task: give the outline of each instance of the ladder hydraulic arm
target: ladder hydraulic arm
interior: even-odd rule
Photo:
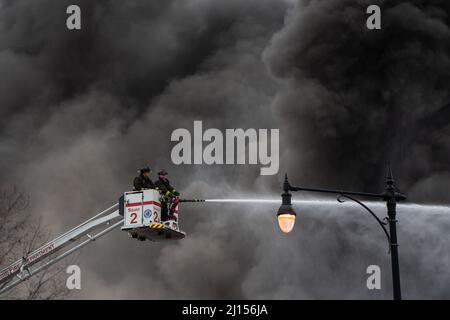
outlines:
[[[20,283],[28,279],[32,276],[48,268],[60,260],[123,224],[123,216],[119,214],[119,204],[115,204],[109,208],[99,213],[81,224],[33,251],[23,258],[0,270],[0,295],[13,288]],[[90,233],[95,231],[95,235]],[[59,255],[54,255],[57,251]]]

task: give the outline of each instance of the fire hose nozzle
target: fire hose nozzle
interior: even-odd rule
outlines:
[[[180,199],[179,203],[180,202],[205,202],[205,200],[203,199]]]

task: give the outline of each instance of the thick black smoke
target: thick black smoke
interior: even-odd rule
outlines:
[[[169,170],[173,182],[186,197],[278,197],[282,171],[288,171],[293,183],[341,187],[377,191],[381,190],[387,161],[391,161],[400,187],[415,201],[449,202],[449,128],[447,123],[450,99],[447,83],[450,77],[449,18],[450,5],[443,1],[378,2],[382,9],[382,30],[369,31],[365,26],[367,1],[328,0],[324,1],[233,0],[221,1],[39,1],[4,0],[0,2],[0,173],[3,184],[25,185],[32,197],[31,215],[43,217],[55,235],[115,202],[118,195],[128,188],[137,168],[145,164]],[[358,208],[345,206],[298,206],[298,223],[293,234],[286,236],[277,231],[274,205],[228,205],[210,204],[203,206],[186,205],[181,213],[182,228],[190,235],[185,240],[169,244],[137,243],[119,231],[88,247],[81,257],[83,285],[79,298],[390,298],[389,258],[381,231]],[[179,127],[192,130],[193,120],[202,120],[205,128],[280,128],[280,176],[259,176],[259,166],[173,166],[170,157],[170,133]],[[406,298],[449,298],[450,265],[448,228],[450,220],[448,210],[404,209],[399,208],[402,279]],[[365,270],[370,263],[382,266],[382,291],[367,291]],[[78,4],[82,11],[82,31],[68,31],[65,26],[67,5]],[[383,207],[376,207],[378,214],[384,215]]]
[[[303,1],[288,15],[285,27],[274,36],[264,56],[273,74],[285,82],[285,89],[277,95],[276,109],[287,129],[285,137],[297,145],[290,153],[288,159],[300,160],[303,167],[316,169],[299,171],[297,177],[309,182],[317,177],[317,172],[321,172],[319,179],[322,183],[340,185],[344,182],[356,188],[371,189],[383,176],[387,162],[391,161],[402,187],[408,189],[415,200],[438,201],[450,201],[448,193],[442,192],[449,183],[448,166],[450,154],[448,116],[450,112],[450,92],[448,86],[450,78],[450,40],[449,21],[450,3],[443,1]],[[366,7],[371,4],[378,4],[382,12],[382,30],[370,30],[366,28]]]

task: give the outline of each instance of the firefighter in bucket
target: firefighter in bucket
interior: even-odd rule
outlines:
[[[150,178],[150,175],[152,171],[150,167],[146,166],[138,171],[138,176],[133,179],[133,191],[139,191],[149,189],[153,189],[156,187]]]
[[[170,185],[168,178],[168,172],[163,169],[158,172],[159,179],[154,183],[155,189],[159,191],[161,195],[161,221],[174,220],[176,221],[176,209],[178,205],[179,201],[179,192],[175,188]]]

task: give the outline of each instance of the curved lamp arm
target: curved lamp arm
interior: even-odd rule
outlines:
[[[380,220],[376,214],[362,202],[353,197],[343,193],[342,193],[337,196],[337,201],[341,203],[345,202],[345,198],[349,199],[353,201],[361,206],[369,212],[376,220],[380,226],[383,230],[386,236],[390,246],[391,242],[389,234],[385,227],[387,223]]]

